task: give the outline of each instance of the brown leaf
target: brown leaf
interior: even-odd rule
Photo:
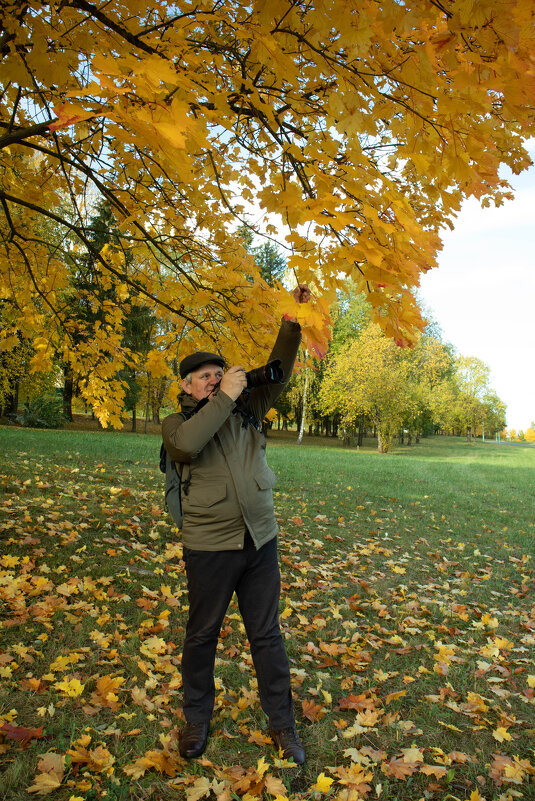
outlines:
[[[381,766],[382,772],[389,777],[396,778],[403,780],[412,775],[418,770],[414,763],[409,763],[401,758],[393,758],[387,762],[384,762]]]
[[[443,766],[429,765],[425,764],[420,767],[420,772],[426,775],[432,775],[439,779],[444,777],[447,773],[447,769]]]
[[[282,780],[268,773],[264,777],[265,788],[273,797],[280,796],[285,797],[287,793],[287,789]]]
[[[35,728],[28,728],[21,726],[17,726],[4,722],[0,727],[0,733],[8,739],[20,742],[24,747],[33,739],[38,739],[43,737],[43,727]]]
[[[326,710],[322,707],[311,700],[306,699],[302,701],[302,705],[303,715],[312,722],[317,722],[326,714]]]

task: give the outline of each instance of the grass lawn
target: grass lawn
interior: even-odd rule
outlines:
[[[82,431],[36,431],[5,427],[0,428],[0,682],[0,799],[23,800],[47,795],[55,801],[218,798],[222,801],[262,798],[416,801],[535,799],[535,690],[534,521],[535,449],[435,437],[381,456],[371,448],[344,449],[324,440],[306,439],[302,448],[278,431],[268,439],[268,461],[280,477],[276,500],[283,587],[280,618],[291,663],[298,726],[307,750],[307,764],[301,768],[280,762],[267,741],[249,650],[236,605],[230,605],[216,657],[217,695],[210,744],[203,759],[185,763],[177,753],[177,733],[182,725],[180,664],[187,600],[179,536],[162,511],[162,476],[158,470],[158,436]]]

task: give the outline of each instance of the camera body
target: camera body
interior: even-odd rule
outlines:
[[[247,389],[274,384],[284,384],[284,372],[281,367],[281,359],[275,359],[262,366],[246,372]]]

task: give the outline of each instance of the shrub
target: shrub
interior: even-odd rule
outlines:
[[[60,395],[44,394],[32,399],[25,405],[23,411],[19,414],[18,419],[23,426],[37,428],[57,428],[61,427],[65,421],[62,399]]]

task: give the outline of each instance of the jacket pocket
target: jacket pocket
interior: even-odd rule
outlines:
[[[264,490],[268,489],[272,489],[276,486],[277,480],[277,476],[267,465],[257,472],[254,477],[259,489]]]
[[[203,484],[196,487],[191,487],[187,495],[182,501],[189,506],[195,506],[208,508],[225,499],[227,495],[227,487],[225,483],[211,484]]]

